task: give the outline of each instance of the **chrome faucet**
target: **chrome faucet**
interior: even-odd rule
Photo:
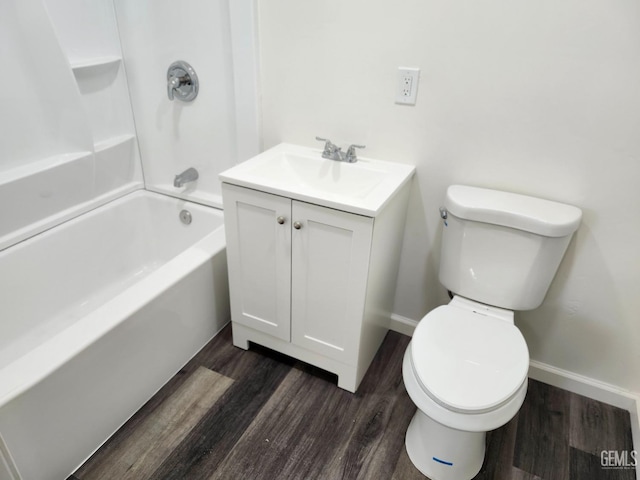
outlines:
[[[195,168],[191,167],[183,172],[175,176],[173,184],[174,184],[174,187],[179,188],[183,186],[188,182],[192,182],[198,179],[199,177],[198,171]]]
[[[345,161],[349,163],[355,163],[357,160],[356,149],[361,149],[365,148],[365,145],[359,145],[353,144],[349,146],[345,155]]]
[[[334,144],[328,139],[317,137],[316,136],[316,140],[325,142],[324,149],[322,153],[322,157],[328,159],[339,161],[343,161],[349,163],[354,163],[357,161],[356,148],[365,148],[365,145],[357,145],[353,144],[349,146],[346,153],[342,151],[342,149]]]

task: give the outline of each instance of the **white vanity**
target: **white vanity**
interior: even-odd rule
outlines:
[[[321,158],[322,150],[287,144],[281,144],[220,174],[224,204],[234,346],[246,349],[254,342],[337,374],[339,387],[355,392],[389,327],[411,178],[416,168],[409,165],[361,158],[353,164]]]

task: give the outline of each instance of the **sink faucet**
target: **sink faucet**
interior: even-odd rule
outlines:
[[[365,148],[365,145],[357,145],[353,144],[349,146],[346,153],[342,151],[342,149],[334,144],[328,139],[317,137],[316,136],[316,140],[325,142],[324,149],[322,153],[322,157],[328,159],[339,161],[343,161],[349,163],[354,163],[357,161],[356,148]]]
[[[179,188],[185,185],[186,183],[196,181],[199,177],[198,171],[192,167],[179,174],[175,176],[173,184],[174,184],[174,187]]]

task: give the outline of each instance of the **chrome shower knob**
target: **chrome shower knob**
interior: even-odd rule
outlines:
[[[177,99],[186,102],[192,101],[197,97],[199,88],[199,83],[197,75],[195,71],[191,65],[184,61],[177,61],[171,64],[167,72],[167,93],[169,100]]]

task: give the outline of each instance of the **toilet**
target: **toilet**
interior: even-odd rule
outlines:
[[[527,345],[520,331],[514,324],[514,311],[535,309],[541,304],[582,216],[581,210],[569,205],[517,194],[469,186],[453,185],[448,188],[444,205],[440,210],[443,226],[439,281],[452,295],[450,303],[432,310],[418,324],[403,358],[403,378],[407,392],[417,408],[406,433],[405,445],[409,457],[418,470],[433,480],[469,480],[479,472],[484,461],[486,432],[501,427],[516,415],[526,396],[529,356]]]

